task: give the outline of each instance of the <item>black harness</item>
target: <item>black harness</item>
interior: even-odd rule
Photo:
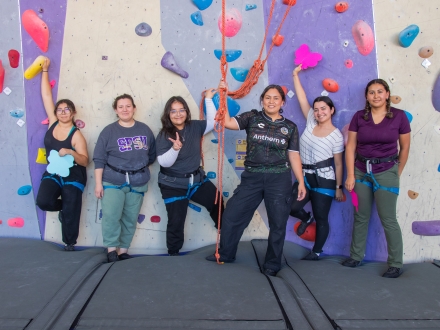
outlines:
[[[166,168],[165,168],[161,166],[160,168],[160,172],[165,175],[172,177],[181,178],[190,178],[191,176],[195,176],[200,173],[200,167],[198,168],[194,171],[190,173],[186,173],[186,174],[176,171]]]

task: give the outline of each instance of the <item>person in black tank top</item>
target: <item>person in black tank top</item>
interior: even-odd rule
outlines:
[[[87,180],[86,169],[88,162],[88,157],[86,141],[81,133],[74,123],[74,116],[76,112],[73,102],[67,99],[63,99],[54,104],[48,75],[48,69],[51,61],[46,57],[43,67],[41,83],[41,94],[43,102],[49,121],[49,128],[44,139],[47,161],[51,150],[56,150],[61,157],[68,155],[74,156],[74,166],[69,169],[69,174],[66,178],[45,171],[37,194],[36,203],[39,208],[44,211],[58,211],[62,229],[62,239],[65,244],[64,250],[69,251],[74,251],[74,246],[77,242],[78,236],[82,202],[82,194]]]

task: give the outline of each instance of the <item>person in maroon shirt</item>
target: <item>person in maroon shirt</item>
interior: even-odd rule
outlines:
[[[403,246],[401,230],[396,218],[396,207],[399,190],[399,178],[407,161],[410,145],[410,124],[405,112],[390,106],[390,90],[388,85],[383,79],[376,79],[369,82],[365,90],[366,104],[365,109],[355,113],[350,123],[346,148],[346,156],[347,178],[345,184],[346,189],[350,192],[354,189],[358,197],[358,210],[355,210],[350,257],[343,262],[342,266],[353,267],[360,266],[365,253],[367,235],[373,200],[375,200],[379,217],[383,226],[387,242],[388,254],[388,269],[382,277],[395,278],[401,276],[403,263]]]

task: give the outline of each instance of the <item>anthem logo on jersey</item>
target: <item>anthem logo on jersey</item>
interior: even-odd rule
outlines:
[[[271,137],[269,137],[266,135],[264,135],[254,134],[253,139],[256,140],[270,141],[271,142],[279,143],[281,142],[283,145],[285,142],[285,140],[283,139],[280,141],[280,139]]]

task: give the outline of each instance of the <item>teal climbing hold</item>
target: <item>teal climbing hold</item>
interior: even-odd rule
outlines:
[[[11,109],[10,114],[12,117],[19,118],[23,117],[24,113],[24,111],[20,109],[15,109],[17,110],[12,110]]]
[[[228,111],[230,116],[233,117],[238,114],[238,113],[240,110],[240,106],[237,101],[228,96],[227,99],[227,103]],[[212,100],[217,110],[218,110],[219,106],[219,102],[220,102],[218,93],[217,93],[213,96]],[[206,116],[206,110],[204,107],[204,112]]]
[[[248,69],[240,68],[231,68],[230,70],[232,75],[237,81],[244,82],[247,76],[249,71]]]
[[[234,159],[230,158],[229,157],[228,162],[232,164],[234,161]]]
[[[192,12],[191,16],[190,16],[193,23],[199,26],[203,26],[203,22],[202,13],[199,11],[197,11],[193,13]]]
[[[414,24],[409,26],[400,32],[398,37],[400,45],[405,48],[409,47],[417,36],[420,30],[418,26]]]
[[[410,123],[412,122],[413,118],[412,114],[405,110],[406,111],[404,111]]]
[[[207,177],[210,179],[215,179],[216,177],[216,173],[211,171],[207,173]]]
[[[214,144],[218,144],[218,139],[213,139],[210,141],[214,143]]]
[[[440,172],[440,163],[438,166],[438,172]]]
[[[229,195],[229,192],[223,192],[223,196],[226,197],[230,196]]]
[[[212,4],[213,0],[192,0],[195,5],[196,5],[199,10],[204,10],[206,9]]]
[[[20,195],[28,195],[30,192],[32,188],[32,186],[30,185],[27,185],[20,187],[17,192],[19,196]]]
[[[246,4],[245,9],[247,11],[249,11],[257,8],[257,5],[255,4]]]
[[[225,50],[226,57],[226,61],[228,62],[232,62],[239,58],[241,56],[242,52],[243,51],[239,50],[227,49],[229,50]],[[213,51],[215,55],[219,61],[222,55],[222,51],[221,49],[217,49]]]

